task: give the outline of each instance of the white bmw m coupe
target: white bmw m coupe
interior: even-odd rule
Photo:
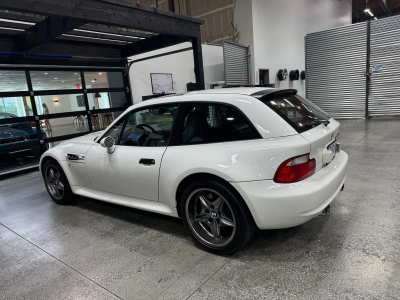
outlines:
[[[219,254],[233,253],[242,247],[252,236],[257,229],[272,229],[292,227],[305,223],[325,210],[344,186],[349,155],[340,150],[338,139],[340,124],[312,103],[297,94],[295,89],[282,90],[250,87],[200,91],[186,94],[159,98],[131,106],[106,129],[64,142],[44,153],[39,163],[48,193],[56,203],[65,204],[72,203],[76,196],[82,196],[175,217],[180,217],[195,240],[204,248]]]

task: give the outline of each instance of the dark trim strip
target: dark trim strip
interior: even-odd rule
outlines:
[[[23,142],[17,143],[6,144],[4,145],[0,145],[0,152],[11,150],[13,150],[17,151],[22,149],[31,147],[37,145],[39,145],[39,140],[35,139],[37,140]]]
[[[151,59],[165,56],[182,52],[188,51],[194,49],[191,47],[187,47],[189,48],[185,48],[169,52],[161,54],[151,56],[135,60],[133,60],[129,62],[129,66],[133,64],[134,63]]]
[[[97,88],[91,89],[93,88],[87,89],[87,93],[105,92],[124,92],[127,90],[123,87],[118,87],[114,88]]]
[[[35,117],[33,116],[23,116],[25,117],[12,118],[8,118],[0,119],[0,125],[3,124],[10,124],[24,122],[35,121]]]
[[[59,95],[76,94],[83,95],[84,91],[83,89],[64,89],[62,90],[42,90],[34,91],[34,95],[37,96],[42,96]]]
[[[0,97],[26,97],[30,96],[30,92],[28,91],[14,91],[12,92],[0,92]]]
[[[76,133],[72,134],[59,136],[45,139],[44,140],[45,143],[49,143],[56,142],[60,141],[67,140],[78,137],[89,134],[90,133],[89,131],[85,131],[85,132]]]
[[[77,111],[60,113],[59,113],[43,115],[39,115],[39,119],[41,120],[52,119],[62,118],[67,117],[84,115],[88,115],[87,111],[85,110],[81,111]]]
[[[122,112],[126,110],[126,107],[112,107],[114,108],[100,109],[91,110],[91,114],[105,113],[112,112]]]

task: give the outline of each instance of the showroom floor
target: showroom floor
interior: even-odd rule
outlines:
[[[350,153],[349,168],[345,188],[331,205],[331,212],[328,216],[322,215],[299,227],[261,232],[242,250],[233,256],[223,257],[210,254],[197,248],[179,220],[104,203],[81,197],[75,206],[59,206],[50,201],[38,171],[4,179],[0,183],[0,299],[400,299],[400,158],[400,119],[384,120],[354,120],[342,121],[340,140],[344,150]]]

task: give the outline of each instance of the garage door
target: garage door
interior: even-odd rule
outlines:
[[[237,86],[248,85],[250,84],[249,75],[249,62],[248,47],[224,41],[223,46],[224,63],[225,79],[226,85],[231,86]]]
[[[365,74],[366,68],[367,36],[367,27],[365,22],[306,35],[306,66],[307,82],[306,91],[308,99],[315,103],[334,118],[361,118],[365,116],[366,84]]]
[[[373,71],[371,75],[369,103],[369,112],[370,116],[394,115],[400,115],[400,30],[400,16],[392,17],[371,21],[371,44],[370,65],[382,65],[382,70],[375,72]]]

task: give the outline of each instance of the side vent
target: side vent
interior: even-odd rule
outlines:
[[[72,161],[80,161],[85,160],[85,155],[72,153],[66,153],[65,156],[67,159],[67,160]]]

